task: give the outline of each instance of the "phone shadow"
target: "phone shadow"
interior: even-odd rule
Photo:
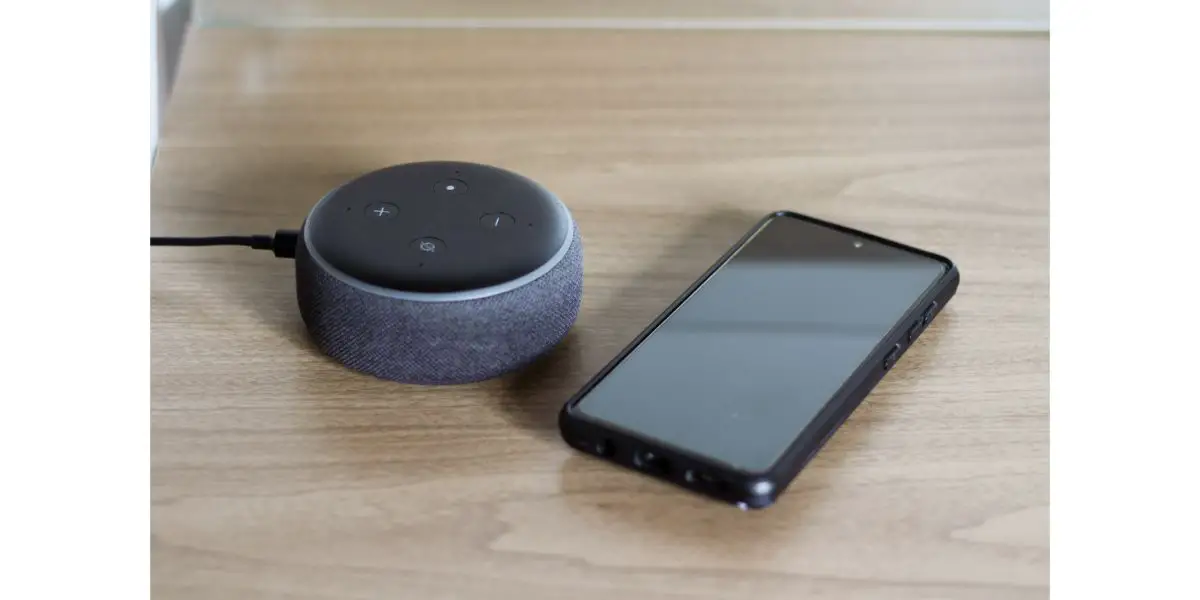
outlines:
[[[877,447],[875,434],[904,418],[900,400],[911,397],[919,379],[911,373],[915,360],[906,366],[897,363],[891,378],[880,384],[842,425],[770,507],[746,511],[703,496],[685,488],[574,450],[560,469],[560,489],[570,511],[588,522],[602,522],[619,532],[628,531],[630,536],[651,536],[664,545],[684,545],[697,551],[732,556],[762,555],[802,543],[807,535],[827,535],[828,516],[838,514],[845,495],[863,482],[863,472],[854,468],[856,462],[877,460],[881,450]],[[928,346],[937,346],[939,336],[929,335]]]
[[[698,553],[732,557],[768,555],[800,542],[823,527],[821,516],[836,510],[839,492],[846,485],[847,473],[846,466],[868,441],[870,427],[849,424],[837,434],[770,507],[747,511],[700,495],[682,487],[578,452],[565,462],[560,472],[562,493],[571,512],[584,522],[602,522],[618,533],[640,538],[643,542],[668,547],[687,547]]]

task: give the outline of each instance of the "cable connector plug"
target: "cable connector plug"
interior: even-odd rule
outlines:
[[[257,249],[268,249],[272,251],[277,258],[295,258],[297,246],[299,242],[300,231],[294,230],[277,230],[274,235],[269,238],[269,244],[265,247],[260,247]]]

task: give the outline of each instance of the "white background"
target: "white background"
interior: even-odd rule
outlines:
[[[1200,394],[1192,380],[1200,368],[1200,280],[1200,183],[1196,142],[1200,137],[1199,10],[1189,2],[1114,2],[1075,1],[1052,4],[1051,190],[1051,536],[1052,598],[1200,599],[1196,544],[1200,533]]]
[[[6,151],[0,165],[0,341],[0,554],[0,598],[16,600],[118,598],[124,600],[149,597],[149,250],[145,240],[149,227],[149,150],[154,102],[154,14],[143,0],[6,2],[0,25],[0,67],[5,91],[0,96],[0,143]]]
[[[5,353],[0,363],[0,545],[5,554],[0,598],[136,598],[149,596],[149,251],[149,167],[145,141],[154,134],[153,19],[142,2],[15,2],[5,8],[0,60],[6,90],[0,101],[0,129],[7,157],[0,167],[2,201],[0,312]],[[1199,35],[1200,11],[1185,2],[1056,2],[1052,12],[1052,345],[1052,596],[1056,598],[1200,598],[1195,564],[1200,527],[1200,393],[1190,377],[1199,370],[1200,170]]]

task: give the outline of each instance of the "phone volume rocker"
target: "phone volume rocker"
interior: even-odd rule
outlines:
[[[885,371],[890,369],[895,365],[899,358],[902,351],[902,347],[901,344],[895,344],[893,347],[885,357],[883,363],[883,368]]]

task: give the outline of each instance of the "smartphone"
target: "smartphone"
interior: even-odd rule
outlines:
[[[958,268],[946,257],[787,210],[768,214],[564,405],[558,418],[561,435],[574,448],[744,509],[768,507],[943,309],[958,289]]]

